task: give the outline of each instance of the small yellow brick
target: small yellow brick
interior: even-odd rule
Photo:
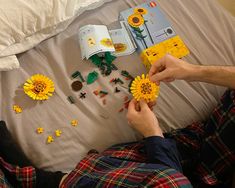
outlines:
[[[38,129],[37,127],[37,132],[38,134],[42,134],[44,132],[44,128],[40,127]]]
[[[21,107],[18,105],[13,105],[13,110],[14,110],[16,114],[21,113],[23,111]]]
[[[59,137],[61,136],[62,132],[61,130],[56,130],[55,133],[56,136]]]
[[[71,123],[72,126],[76,127],[78,125],[78,121],[76,120],[72,120]]]
[[[53,142],[54,140],[52,136],[48,136],[47,139],[47,143],[49,144]]]

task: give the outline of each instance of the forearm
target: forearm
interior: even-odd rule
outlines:
[[[188,79],[186,80],[191,81],[196,81],[209,83],[213,84],[227,87],[233,89],[235,89],[235,67],[233,66],[204,66],[196,65],[192,67],[192,68],[189,72]]]

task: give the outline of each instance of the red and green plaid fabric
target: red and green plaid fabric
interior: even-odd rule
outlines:
[[[160,187],[165,188],[192,187],[190,183],[186,177],[179,172],[175,170],[165,166],[158,164],[153,164],[143,163],[146,159],[145,156],[142,156],[141,151],[144,145],[140,142],[141,143],[131,143],[122,145],[118,145],[114,146],[100,154],[91,154],[84,158],[77,166],[68,176],[63,183],[61,187],[87,187],[91,188],[93,187],[100,188],[133,187]]]
[[[166,137],[174,139],[176,141],[177,147],[182,158],[181,162],[183,169],[184,174],[189,178],[194,187],[200,187],[200,188],[208,186],[223,187],[227,187],[230,182],[231,184],[232,175],[235,168],[235,141],[234,137],[235,129],[235,90],[227,90],[216,107],[207,121],[202,123],[195,123],[183,129],[174,130],[173,132],[165,134]]]
[[[216,185],[221,182],[225,182],[229,181],[232,177],[232,175],[235,169],[235,136],[234,138],[235,130],[235,90],[228,90],[223,96],[220,103],[214,110],[210,118],[205,124],[204,131],[205,129],[205,140],[202,144],[200,152],[199,163],[197,166],[197,173],[200,178],[206,183],[210,185]]]
[[[3,168],[5,170],[14,177],[15,177],[17,181],[19,186],[17,187],[27,188],[31,188],[35,187],[36,183],[36,173],[34,168],[32,167],[27,167],[21,168],[17,166],[12,165],[6,162],[0,157],[0,169],[2,169]],[[11,187],[2,171],[0,170],[0,187],[2,188],[7,187]]]

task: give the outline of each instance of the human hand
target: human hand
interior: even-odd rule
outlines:
[[[135,101],[137,100],[132,99],[129,104],[127,116],[128,121],[131,126],[132,127],[142,134],[145,137],[155,136],[159,136],[164,137],[163,135],[157,119],[155,115],[151,110],[148,105],[144,100],[142,100],[139,102]]]
[[[166,82],[171,82],[175,80],[176,79],[180,79],[187,80],[191,75],[195,66],[195,65],[190,64],[180,59],[174,57],[168,54],[153,64],[149,72],[149,77],[151,81],[156,83],[159,85],[161,81]]]

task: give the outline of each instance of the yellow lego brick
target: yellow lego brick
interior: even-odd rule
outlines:
[[[188,49],[182,40],[179,36],[174,36],[176,37],[171,38],[153,46],[145,50],[141,53],[141,57],[143,64],[147,67],[145,68],[150,69],[151,65],[159,59],[165,56],[167,53],[170,54],[175,57],[180,58],[181,58],[189,54],[190,53]]]

